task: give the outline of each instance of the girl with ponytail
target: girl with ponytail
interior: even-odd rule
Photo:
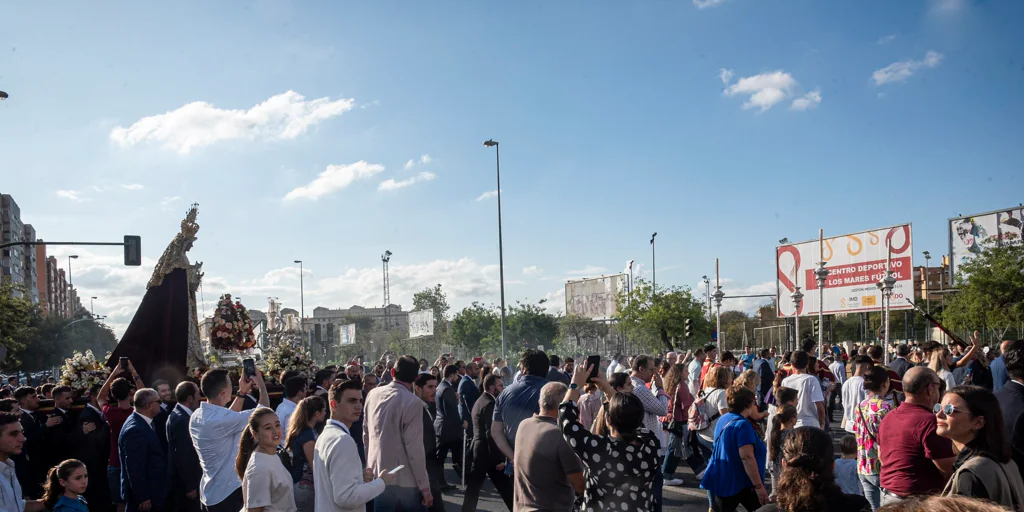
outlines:
[[[759,511],[804,512],[871,512],[871,504],[862,496],[843,493],[835,483],[834,470],[834,449],[831,437],[822,430],[814,427],[801,427],[793,430],[785,439],[782,456],[783,470],[777,493],[777,504],[763,507]]]
[[[75,459],[69,459],[50,469],[44,487],[43,502],[46,507],[54,512],[88,512],[88,507],[81,495],[86,491],[89,481],[87,469],[84,463]]]
[[[782,449],[787,434],[791,432],[797,421],[797,409],[792,405],[787,404],[780,407],[773,418],[770,427],[767,468],[771,477],[772,489],[771,497],[774,497],[779,485],[782,471]]]
[[[250,415],[248,424],[242,433],[235,469],[242,482],[244,510],[260,509],[264,512],[296,512],[292,477],[276,451],[283,441],[283,434],[280,422],[274,411],[268,408],[260,407]]]

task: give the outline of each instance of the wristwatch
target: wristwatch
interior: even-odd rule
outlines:
[[[569,388],[570,390],[574,390],[578,389],[578,384],[574,383],[570,383]]]
[[[235,395],[237,399],[238,398],[244,400],[247,398],[247,395],[240,392]]]

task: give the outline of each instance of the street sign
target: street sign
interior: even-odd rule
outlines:
[[[717,330],[712,332],[712,341],[718,341],[718,335]]]
[[[141,249],[141,237],[136,235],[124,235],[124,266],[140,266],[142,262]]]

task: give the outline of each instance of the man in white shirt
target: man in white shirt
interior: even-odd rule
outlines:
[[[364,512],[366,504],[384,492],[386,484],[394,481],[396,476],[384,468],[375,480],[369,469],[363,469],[350,428],[362,416],[363,398],[360,382],[349,380],[333,384],[328,393],[331,416],[321,435],[317,439],[314,450],[313,473],[320,476],[314,479],[315,491],[315,510],[319,512]]]
[[[252,379],[242,378],[239,382],[239,390],[232,401],[232,385],[227,369],[209,370],[202,378],[200,387],[208,401],[202,402],[189,418],[189,432],[203,471],[200,487],[200,500],[207,512],[238,512],[243,506],[241,482],[235,471],[235,464],[241,436],[254,409],[243,410],[245,398],[255,383],[260,391],[260,406],[269,407],[268,393],[260,371]]]
[[[851,433],[855,433],[853,429],[856,411],[857,406],[867,397],[864,385],[864,380],[863,376],[874,364],[870,357],[864,355],[862,356],[856,356],[854,360],[854,375],[844,382],[842,388],[842,402],[844,410],[842,426],[845,430]]]
[[[275,412],[279,419],[283,432],[287,433],[289,430],[289,419],[296,409],[300,401],[305,398],[308,388],[308,384],[305,377],[299,376],[295,376],[287,380],[284,384],[285,397],[278,406]]]
[[[4,412],[0,414],[0,510],[14,512],[33,512],[47,510],[41,501],[27,501],[23,498],[21,486],[15,472],[15,464],[11,456],[20,454],[25,442],[25,438],[19,415],[13,413]]]
[[[808,352],[801,350],[793,353],[790,360],[795,373],[785,378],[781,386],[798,390],[797,417],[796,427],[811,426],[818,428],[824,428],[828,426],[824,419],[826,415],[821,384],[815,376],[808,373],[809,356]]]
[[[698,395],[699,388],[701,368],[706,357],[705,352],[700,347],[695,351],[693,360],[689,364],[687,368],[688,373],[687,377],[687,381],[690,393],[695,397]]]

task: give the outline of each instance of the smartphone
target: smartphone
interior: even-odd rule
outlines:
[[[129,358],[127,357],[119,357],[119,365],[120,365],[122,369],[127,370],[128,368],[129,362]]]
[[[400,465],[395,468],[389,471],[388,474],[390,475],[394,475],[396,474],[405,467],[404,465]]]
[[[594,378],[598,376],[600,369],[600,365],[601,355],[592,355],[587,357],[586,363],[587,367],[591,367],[590,374],[586,382],[591,382]]]
[[[256,369],[254,360],[251,358],[247,358],[242,360],[243,366],[243,375],[247,380],[253,378],[256,374]]]

